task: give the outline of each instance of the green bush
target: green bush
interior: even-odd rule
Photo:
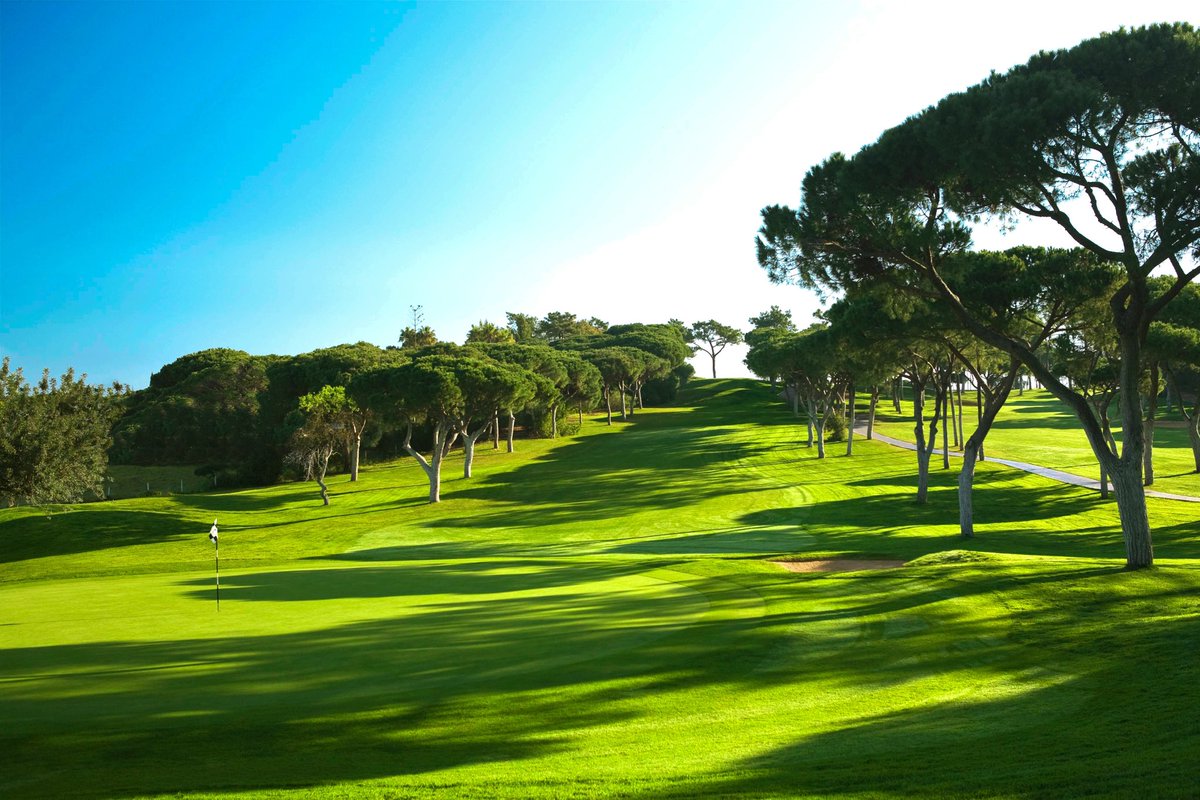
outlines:
[[[830,442],[835,442],[844,441],[846,434],[846,425],[845,420],[839,413],[829,418],[825,426],[825,441]]]

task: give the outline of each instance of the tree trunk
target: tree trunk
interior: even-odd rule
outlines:
[[[350,482],[356,482],[358,478],[360,459],[362,431],[360,430],[355,433],[351,448],[350,460]]]
[[[712,375],[713,379],[717,378],[716,368],[715,364],[716,362],[716,352],[710,354],[712,361]]]
[[[611,397],[611,390],[605,387],[604,393],[607,415],[607,425],[612,426],[613,421]]]
[[[878,385],[873,385],[872,388],[870,400],[866,437],[869,441],[873,439],[873,430],[877,405],[880,393]]]
[[[854,431],[855,421],[856,389],[852,383],[849,388],[849,394],[848,405],[849,403],[848,415],[849,421],[847,427],[847,441],[846,456],[852,456],[853,451]]]
[[[467,431],[462,433],[463,442],[464,464],[464,478],[468,479],[472,477],[473,460],[476,444],[478,439],[487,433],[491,426],[490,422],[487,424],[483,425],[473,432]]]
[[[435,503],[440,502],[440,470],[446,447],[446,427],[444,421],[438,421],[435,426],[433,448],[431,459],[427,460],[417,451],[411,445],[412,423],[408,424],[404,441],[402,447],[415,458],[426,474],[430,485],[429,494],[429,503]]]
[[[799,394],[796,387],[789,386],[788,390],[791,395],[793,417],[799,418]]]
[[[492,425],[493,449],[499,449],[500,433],[500,429],[498,411],[494,413]]]
[[[329,495],[328,488],[323,479],[323,476],[315,478],[320,488],[320,493],[324,506],[329,506]]]
[[[977,447],[974,434],[963,447],[963,462],[958,481],[958,492],[960,527],[960,535],[964,538],[973,538],[973,481],[977,459]]]
[[[508,453],[514,453],[514,440],[515,418],[514,413],[510,409],[508,417],[507,448]]]
[[[1150,566],[1154,563],[1151,534],[1146,505],[1144,488],[1142,484],[1140,464],[1137,459],[1121,459],[1111,471],[1113,484],[1127,557],[1126,569],[1137,569]]]
[[[1193,472],[1200,473],[1200,391],[1197,392],[1195,405],[1189,414],[1185,397],[1179,389],[1177,379],[1173,370],[1168,365],[1166,369],[1166,375],[1169,387],[1173,388],[1173,394],[1177,399],[1180,411],[1185,420],[1193,455],[1195,468]]]
[[[556,439],[558,435],[557,420],[557,413],[558,409],[557,405],[551,408],[552,424],[552,439]]]
[[[963,416],[963,383],[960,381],[957,385],[957,407],[958,411],[957,424],[958,440],[959,446],[964,446],[966,440]]]
[[[1143,459],[1144,486],[1151,486],[1154,482],[1153,453],[1153,442],[1156,416],[1157,412],[1159,384],[1159,366],[1157,361],[1151,361],[1150,368],[1150,380],[1146,413],[1143,425],[1144,448]]]
[[[627,410],[626,395],[624,387],[621,387],[619,392],[621,401],[621,418],[623,421],[627,419]]]
[[[942,447],[943,469],[950,469],[949,450],[949,428],[950,424],[949,415],[949,408],[951,396],[951,391],[948,383],[940,388],[940,392],[946,395],[945,400],[940,400],[942,423]]]
[[[1188,422],[1188,432],[1193,454],[1195,468],[1193,472],[1200,473],[1200,402],[1199,400]],[[1182,403],[1182,397],[1179,402]]]
[[[893,381],[892,388],[892,397],[895,414],[899,415],[902,413],[901,406],[901,396],[902,378],[897,378]]]
[[[807,435],[807,441],[806,445],[809,449],[814,445],[814,427],[811,415],[809,414],[806,419]]]
[[[464,457],[463,466],[463,474],[465,479],[472,478],[472,470],[475,441],[469,436],[464,436],[463,447],[463,453]]]
[[[960,535],[965,538],[973,538],[973,483],[976,462],[982,459],[982,452],[984,441],[1000,411],[1006,402],[1016,380],[1019,363],[1014,357],[1010,363],[1010,369],[993,394],[989,396],[986,409],[980,408],[978,425],[971,437],[967,438],[963,445],[963,463],[958,480],[958,491],[960,526]]]
[[[578,406],[578,423],[581,427],[583,424],[583,405],[582,400]]]
[[[923,429],[924,417],[924,386],[917,387],[914,383],[914,411],[918,466],[918,487],[916,499],[917,504],[926,504],[928,496],[929,470],[932,454],[936,447],[939,418],[942,414],[943,394],[939,391],[935,393],[935,408],[929,423],[928,440]]]
[[[817,455],[818,459],[825,459],[825,452],[824,432],[825,422],[824,415],[820,415],[815,423],[817,451]]]

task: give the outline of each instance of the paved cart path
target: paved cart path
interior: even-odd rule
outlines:
[[[989,457],[985,460],[994,463],[998,463],[1064,483],[1083,487],[1099,491],[1100,485],[1098,480],[1092,479],[1053,469],[1023,462],[999,458]],[[1200,497],[1168,493],[1147,489],[1145,493],[1147,497],[1196,503],[1200,503]],[[916,452],[917,447],[913,443],[874,433],[872,439]],[[860,424],[855,427],[855,433],[866,437],[866,426]],[[951,451],[950,456],[957,458],[962,458],[962,452]],[[935,455],[941,452],[940,448],[935,450]]]

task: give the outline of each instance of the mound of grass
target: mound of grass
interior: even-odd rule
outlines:
[[[4,797],[698,797],[1178,797],[1200,786],[1200,734],[1189,710],[1200,706],[1193,656],[1200,646],[1200,536],[1192,508],[1151,500],[1159,567],[1125,573],[1115,507],[1090,493],[989,464],[980,465],[975,541],[958,540],[952,473],[936,471],[929,505],[914,506],[911,454],[860,440],[854,456],[819,460],[800,444],[804,433],[755,381],[697,381],[678,408],[648,410],[611,429],[590,419],[576,439],[522,443],[515,455],[480,450],[473,480],[455,479],[452,458],[441,505],[426,505],[423,474],[409,461],[370,467],[356,484],[336,480],[328,509],[310,484],[78,506],[51,519],[24,509],[0,510],[1,747],[6,756],[0,791]],[[763,559],[828,557],[900,559],[939,568],[792,575]],[[222,527],[221,611],[217,613],[209,526],[217,516]]]
[[[911,566],[929,566],[951,564],[993,562],[998,559],[993,554],[982,552],[957,549],[927,554],[907,563]]]

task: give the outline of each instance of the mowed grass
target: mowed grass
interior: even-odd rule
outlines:
[[[1067,407],[1044,389],[1026,390],[1021,396],[1014,392],[1001,411],[985,442],[985,455],[1049,467],[1096,480],[1099,476],[1099,467],[1078,419]],[[1177,408],[1169,417],[1164,404],[1160,409],[1154,432],[1154,456],[1155,480],[1152,489],[1169,493],[1200,497],[1200,474],[1196,470],[1187,432]],[[896,415],[890,398],[881,398],[877,410],[876,429],[888,436],[910,442],[914,441],[911,398],[906,397],[901,404],[902,414]],[[976,428],[976,410],[973,391],[964,394],[964,433],[969,437]],[[1114,406],[1112,417],[1114,437],[1120,446],[1121,440],[1120,419]],[[942,445],[942,436],[939,424],[938,454]],[[926,409],[933,408],[931,399]]]
[[[93,504],[48,517],[27,508],[0,512],[0,700],[1,796],[490,797],[1189,797],[1199,792],[1200,523],[1193,505],[1150,500],[1159,566],[1125,573],[1114,505],[1086,492],[985,463],[978,475],[976,540],[957,538],[954,472],[936,470],[930,504],[914,506],[914,455],[860,439],[854,456],[819,460],[800,444],[804,433],[755,381],[701,381],[675,409],[648,410],[611,429],[590,420],[576,440],[519,442],[515,455],[481,449],[475,479],[463,481],[448,463],[443,504],[427,506],[423,474],[410,462],[370,467],[355,485],[335,478],[332,506],[323,508],[312,484]],[[789,574],[770,559],[821,556],[892,558],[913,562],[895,571]],[[217,613],[207,529],[216,516],[222,528],[221,611]]]

